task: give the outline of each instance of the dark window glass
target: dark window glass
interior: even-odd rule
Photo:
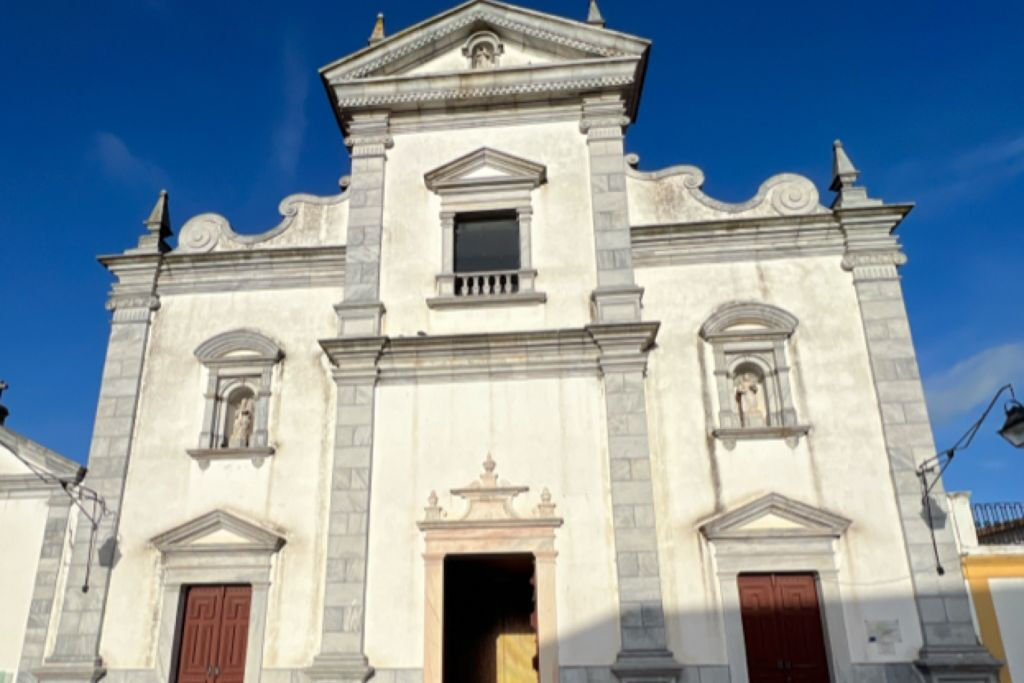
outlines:
[[[461,213],[455,219],[454,261],[455,273],[468,273],[485,271],[518,270],[520,266],[518,218],[515,212]]]

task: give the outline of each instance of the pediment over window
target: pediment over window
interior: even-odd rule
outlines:
[[[794,333],[799,321],[791,313],[772,305],[761,302],[750,301],[746,302],[729,302],[717,308],[700,329],[700,335],[706,340],[731,336],[747,337],[754,336],[778,336],[786,339]]]
[[[801,538],[838,538],[852,524],[849,519],[789,498],[777,493],[772,493],[731,511],[719,515],[701,524],[700,530],[708,540],[731,539],[796,537]]]
[[[433,191],[442,194],[487,187],[499,188],[504,187],[520,187],[532,189],[546,181],[546,166],[503,152],[486,147],[482,147],[474,151],[445,164],[425,174],[424,179],[428,188]]]
[[[234,551],[239,552],[276,552],[285,544],[286,539],[275,532],[223,510],[214,510],[200,517],[165,532],[150,540],[163,553],[198,553]]]

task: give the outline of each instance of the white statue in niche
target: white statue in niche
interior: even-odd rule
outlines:
[[[763,383],[759,374],[746,369],[735,376],[735,398],[739,412],[741,427],[764,426],[766,415]]]
[[[471,59],[471,67],[474,69],[492,69],[496,64],[494,51],[494,46],[488,42],[480,42],[472,48]]]
[[[253,426],[253,400],[249,396],[241,399],[235,410],[233,418],[230,436],[228,442],[228,447],[233,448],[245,448],[249,447]]]

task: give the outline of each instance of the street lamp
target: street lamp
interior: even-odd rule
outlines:
[[[923,489],[922,504],[926,512],[936,558],[936,566],[938,574],[943,575],[945,571],[940,561],[935,536],[933,517],[933,507],[928,495],[941,479],[942,475],[952,462],[956,453],[969,447],[981,426],[992,410],[1000,396],[1005,392],[1009,392],[1010,398],[1004,406],[1006,421],[998,433],[1012,445],[1017,448],[1024,448],[1024,407],[1017,401],[1012,384],[1006,384],[997,391],[981,416],[952,447],[923,462],[918,468],[917,473],[921,480]],[[928,475],[934,471],[936,475],[929,484]]]
[[[1015,447],[1020,448],[1024,447],[1024,406],[1014,398],[1005,405],[1006,420],[1004,426],[999,430],[999,434],[1011,444]]]

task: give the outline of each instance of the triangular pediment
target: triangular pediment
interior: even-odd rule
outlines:
[[[434,73],[467,70],[471,68],[461,51],[466,40],[478,32],[493,32],[505,45],[504,66],[515,66],[642,55],[650,44],[646,40],[591,24],[490,0],[472,0],[450,10],[423,21],[372,44],[366,48],[323,67],[321,73],[327,81],[379,78],[414,73]]]
[[[839,537],[852,522],[844,517],[786,497],[773,492],[741,507],[714,517],[700,525],[700,529],[708,540],[777,537]]]
[[[520,185],[535,187],[546,181],[546,166],[503,152],[487,147],[482,147],[474,151],[447,163],[426,173],[424,179],[428,188],[436,192],[485,185],[501,186]]]
[[[82,466],[28,438],[0,425],[0,475],[53,477],[66,481],[79,481],[86,472]]]
[[[200,517],[172,529],[153,538],[152,543],[164,553],[182,552],[227,551],[252,551],[275,552],[284,545],[285,539],[275,532],[223,510],[215,510]]]

